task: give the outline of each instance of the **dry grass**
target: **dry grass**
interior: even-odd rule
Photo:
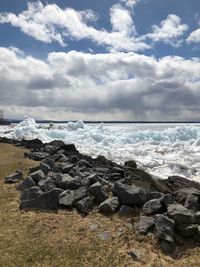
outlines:
[[[83,218],[74,211],[71,212],[62,210],[57,213],[37,212],[20,212],[18,208],[19,204],[19,193],[16,189],[16,185],[8,185],[4,184],[3,177],[19,169],[23,171],[26,175],[30,166],[39,164],[23,158],[24,149],[5,144],[0,144],[0,266],[4,267],[17,266],[21,267],[26,266],[53,266],[51,267],[62,266],[80,267],[89,266],[101,267],[110,266],[133,266],[137,267],[142,266],[161,267],[170,266],[185,267],[200,266],[199,248],[190,249],[186,254],[181,255],[180,259],[174,260],[169,257],[164,255],[157,248],[156,242],[152,234],[145,237],[138,235],[134,229],[134,225],[137,220],[137,217],[123,219],[115,215],[111,217],[106,217],[94,212]],[[140,262],[134,262],[127,252],[132,249],[138,251],[142,256]],[[110,231],[112,237],[106,241],[100,240],[99,236],[97,236],[105,230]],[[90,225],[96,223],[100,227],[92,232]],[[123,234],[118,236],[119,228],[123,228]]]

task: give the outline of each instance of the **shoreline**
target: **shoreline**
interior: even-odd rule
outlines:
[[[198,223],[194,221],[198,214],[198,210],[194,211],[197,207],[188,206],[186,209],[185,202],[192,196],[200,197],[200,184],[185,179],[180,177],[172,177],[166,181],[162,180],[158,183],[147,173],[137,168],[135,162],[131,161],[123,165],[117,164],[101,156],[96,159],[80,154],[73,145],[67,145],[60,141],[55,141],[45,144],[38,140],[22,140],[22,141],[3,139],[1,137],[0,142],[28,148],[24,156],[41,163],[38,167],[30,169],[29,178],[24,179],[21,185],[21,200],[20,209],[29,211],[32,210],[44,210],[75,209],[80,213],[89,216],[88,214],[95,212],[108,216],[125,212],[125,217],[131,217],[136,211],[140,213],[136,217],[139,221],[134,227],[140,226],[137,231],[148,238],[148,233],[153,231],[154,235],[158,238],[158,243],[164,252],[175,258],[180,245],[174,235],[174,228],[179,231],[178,234],[184,244],[189,244],[198,230]],[[80,193],[79,197],[70,203],[65,192],[76,192],[85,186],[86,191]],[[62,179],[56,183],[56,187],[52,187],[52,182],[57,176],[61,176]],[[34,196],[30,197],[32,186],[38,187]],[[159,222],[164,230],[160,236],[158,230]],[[31,178],[35,185],[27,186],[27,182]],[[172,222],[171,234],[168,233],[169,222]],[[199,238],[197,235],[196,246],[198,246]],[[56,199],[57,202],[52,203],[52,197]],[[175,211],[169,210],[172,205]],[[87,176],[80,176],[86,172]],[[185,231],[189,236],[185,238]],[[77,173],[72,173],[76,169]],[[54,192],[50,197],[50,192]],[[193,226],[193,232],[190,231]],[[26,193],[29,192],[28,198]],[[77,176],[78,173],[80,180]]]

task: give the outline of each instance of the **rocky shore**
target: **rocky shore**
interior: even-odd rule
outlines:
[[[200,184],[177,176],[172,176],[165,180],[156,180],[147,173],[137,168],[136,162],[132,161],[127,161],[124,165],[120,165],[109,160],[102,156],[95,159],[85,155],[80,154],[72,144],[67,145],[60,141],[53,141],[45,145],[38,139],[28,141],[24,140],[20,141],[1,138],[0,142],[7,143],[28,148],[29,152],[25,152],[24,156],[41,163],[36,167],[30,168],[30,175],[23,180],[23,174],[19,171],[4,178],[6,183],[17,183],[17,189],[21,191],[20,208],[22,210],[38,209],[42,210],[75,209],[81,214],[86,215],[93,209],[106,215],[118,212],[120,216],[131,216],[137,210],[140,217],[139,222],[136,227],[140,234],[145,235],[149,232],[153,232],[157,238],[161,248],[166,254],[173,254],[177,245],[193,240],[197,246],[200,241]]]

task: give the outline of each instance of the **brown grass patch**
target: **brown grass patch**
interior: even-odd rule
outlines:
[[[16,189],[16,185],[10,185],[4,184],[3,178],[17,170],[22,170],[26,176],[28,172],[28,168],[39,163],[23,158],[24,149],[15,147],[7,144],[0,144],[0,266],[4,267],[17,266],[21,267],[26,266],[45,266],[60,267],[64,266],[76,267],[93,266],[97,267],[118,266],[133,266],[137,267],[142,266],[160,267],[171,266],[183,267],[194,266],[200,266],[199,248],[190,249],[186,254],[181,255],[180,259],[174,260],[169,257],[164,255],[158,250],[155,238],[151,234],[145,237],[136,233],[134,226],[137,221],[137,217],[123,219],[116,215],[109,217],[103,216],[94,211],[85,218],[81,217],[76,211],[70,211],[61,210],[57,213],[37,212],[19,212],[19,193]],[[128,254],[131,249],[138,251],[142,256],[140,262],[134,262]],[[105,241],[100,240],[99,234],[106,230],[111,232],[111,238]],[[93,231],[90,228],[91,224],[98,224],[99,228]],[[122,236],[118,234],[120,229],[123,230]]]

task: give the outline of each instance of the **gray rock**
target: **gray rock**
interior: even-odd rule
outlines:
[[[92,199],[93,198],[87,197],[80,200],[81,201],[76,202],[75,206],[78,212],[81,213],[87,214],[88,213],[91,211],[94,205],[94,200]]]
[[[22,191],[34,186],[36,186],[36,184],[32,178],[30,177],[27,178],[16,188],[21,191]]]
[[[81,187],[81,183],[80,180],[77,179],[72,177],[68,174],[65,174],[61,176],[62,178],[60,182],[59,183],[59,187],[66,190],[68,189],[72,190],[79,189],[77,188]]]
[[[69,173],[69,171],[73,168],[73,164],[66,162],[62,163],[59,163],[59,167],[61,168],[62,173]]]
[[[100,184],[102,183],[97,182],[96,183],[89,187],[88,191],[93,197],[94,195],[95,200],[97,203],[101,203],[102,202],[108,198],[107,194],[104,189],[102,185]]]
[[[37,183],[42,179],[45,179],[45,175],[43,171],[41,170],[37,170],[39,171],[36,171],[30,174],[31,178]]]
[[[154,199],[158,199],[164,196],[164,194],[160,192],[156,191],[147,191],[146,194],[146,201],[148,201]]]
[[[175,224],[174,220],[169,218],[166,216],[162,214],[158,214],[160,215],[156,215],[155,230],[156,235],[159,239],[164,240],[170,243],[174,243],[174,237],[173,239],[174,233],[174,228]]]
[[[151,200],[150,200],[144,204],[143,208],[143,212],[147,215],[155,214],[161,212],[163,208],[161,203],[160,199],[153,199]]]
[[[20,171],[16,171],[16,173],[10,175],[5,177],[4,179],[5,183],[16,183],[22,179],[23,177],[23,173]]]
[[[94,231],[99,228],[99,225],[97,224],[91,224],[90,226],[90,230],[93,231]]]
[[[167,210],[168,216],[173,219],[174,219],[177,224],[191,224],[195,223],[195,220],[194,211],[186,209],[185,207],[179,204],[172,204],[171,206],[170,204]]]
[[[148,231],[153,230],[153,229],[155,225],[155,218],[151,217],[144,216],[140,216],[140,218],[139,222],[137,226],[137,228],[140,234],[146,234]]]
[[[129,206],[133,207],[138,206],[140,206],[145,203],[146,198],[145,191],[142,189],[133,185],[131,186],[123,184],[119,182],[118,182],[114,184],[114,194],[118,196],[120,204]]]
[[[87,195],[87,191],[85,187],[81,187],[75,190],[66,190],[62,193],[60,194],[59,199],[59,204],[68,208],[71,208],[75,202],[80,200],[86,197]]]
[[[135,213],[135,209],[131,207],[124,205],[122,205],[119,210],[119,215],[122,216],[129,216],[134,214]]]
[[[52,179],[48,177],[46,179],[42,179],[38,182],[38,186],[40,187],[42,191],[47,192],[51,190],[56,187],[55,185],[55,181]]]
[[[40,169],[40,165],[36,166],[34,166],[29,168],[29,173],[32,173]]]
[[[176,224],[176,229],[177,229],[179,234],[184,237],[191,237],[195,236],[198,232],[198,225],[194,224],[190,225],[186,224],[178,224],[177,226]]]
[[[92,167],[91,164],[86,160],[82,159],[78,161],[77,164],[79,167],[85,167],[89,168]]]
[[[28,158],[36,161],[40,161],[48,157],[49,155],[49,153],[43,152],[25,152],[24,155],[25,157],[29,157]]]
[[[118,197],[112,197],[107,199],[98,206],[100,207],[98,207],[100,212],[108,214],[112,213],[116,211],[119,205]]]
[[[196,212],[194,216],[195,216],[195,222],[196,224],[200,224],[200,211]]]
[[[126,161],[124,164],[124,166],[133,168],[137,168],[137,165],[135,161],[133,160],[128,160],[130,161]]]
[[[104,241],[105,241],[111,238],[111,234],[110,231],[106,231],[102,232],[100,235],[99,233],[99,238]]]
[[[36,198],[30,200],[24,201],[23,200],[20,204],[20,209],[35,209],[52,210],[57,210],[58,206],[58,197],[59,193],[55,190],[54,189],[50,191],[42,194],[40,195]]]
[[[141,257],[140,253],[134,250],[132,250],[128,252],[128,256],[129,254],[133,260],[136,261],[140,261],[141,259]]]
[[[199,198],[195,195],[189,194],[186,199],[185,202],[184,206],[188,209],[194,210],[195,211],[199,210]]]
[[[171,194],[165,194],[162,198],[161,196],[161,200],[160,198],[162,204],[165,209],[167,209],[169,205],[177,203],[176,202],[174,198]]]
[[[51,171],[51,167],[47,164],[43,162],[41,162],[39,168],[46,174],[47,174]]]
[[[174,192],[174,196],[177,202],[181,204],[184,204],[185,201],[188,196],[188,195],[192,195],[199,196],[200,198],[200,190],[199,190],[195,188],[184,188],[180,189]]]
[[[43,191],[39,188],[41,187],[35,186],[32,187],[27,189],[23,191],[22,191],[20,199],[22,200],[20,201],[25,201],[33,199],[38,197],[43,194]]]

